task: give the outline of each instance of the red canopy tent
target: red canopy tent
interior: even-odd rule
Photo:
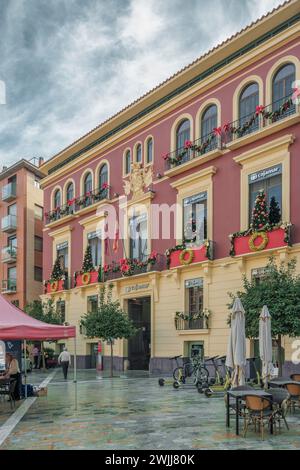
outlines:
[[[49,324],[42,322],[31,317],[9,302],[0,294],[0,339],[7,340],[39,340],[43,341],[48,340],[55,340],[67,338],[76,338],[76,328],[72,326],[65,326]]]
[[[26,356],[26,340],[38,340],[42,341],[51,340],[56,340],[70,338],[74,338],[74,371],[75,393],[75,409],[77,409],[77,398],[76,359],[76,328],[73,326],[66,326],[49,324],[32,318],[17,307],[8,301],[0,294],[0,340],[24,340],[24,351]],[[27,388],[25,388],[25,397],[27,397]],[[26,383],[26,370],[25,372],[25,385]]]

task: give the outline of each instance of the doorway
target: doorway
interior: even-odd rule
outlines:
[[[144,298],[128,299],[128,313],[129,317],[133,322],[138,331],[135,336],[134,336],[128,340],[128,350],[129,370],[149,370],[149,365],[151,354],[151,297],[142,297]]]

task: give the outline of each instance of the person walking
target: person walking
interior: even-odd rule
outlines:
[[[64,379],[67,380],[68,368],[70,364],[71,366],[71,358],[70,354],[67,349],[67,347],[64,347],[58,358],[58,362],[62,367],[63,372],[64,376]]]

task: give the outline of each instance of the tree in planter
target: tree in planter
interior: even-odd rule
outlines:
[[[59,257],[57,257],[52,270],[51,276],[51,280],[57,281],[62,279],[64,275],[64,273],[61,267],[61,265]]]
[[[111,356],[110,367],[110,376],[113,377],[113,346],[114,340],[121,339],[128,339],[136,334],[137,330],[134,326],[132,321],[128,317],[127,313],[121,309],[119,301],[112,301],[112,285],[109,285],[107,293],[105,286],[101,290],[98,309],[94,312],[89,312],[82,317],[81,322],[85,335],[89,338],[96,338],[99,340],[107,341],[110,345]]]
[[[269,221],[267,207],[266,199],[264,191],[260,191],[256,198],[254,207],[252,213],[252,217],[251,228],[254,230],[258,230],[263,228]]]
[[[240,297],[245,310],[246,330],[246,336],[251,339],[259,338],[259,316],[263,305],[267,305],[270,311],[271,317],[272,337],[276,340],[279,354],[277,358],[279,366],[279,373],[282,374],[282,358],[280,353],[282,340],[282,336],[296,337],[300,335],[300,276],[296,274],[296,260],[294,259],[286,264],[283,262],[277,266],[273,257],[271,257],[266,267],[265,276],[262,277],[258,283],[256,279],[248,280],[245,276],[243,279],[244,292],[237,292],[236,295],[229,293],[232,301],[228,307],[232,308],[233,302],[235,297]]]
[[[270,203],[269,214],[269,222],[271,225],[275,225],[279,223],[281,220],[281,214],[280,207],[274,196],[271,199]]]
[[[86,248],[82,268],[82,272],[85,273],[89,272],[94,271],[94,267],[92,258],[92,254],[90,245],[88,244]]]
[[[63,324],[63,319],[60,313],[56,308],[53,300],[50,299],[45,302],[38,300],[34,300],[33,302],[29,303],[25,306],[24,310],[27,314],[36,319],[50,324],[56,324],[60,325]],[[45,369],[45,364],[44,349],[43,342],[41,342],[41,348],[43,365],[43,369]]]

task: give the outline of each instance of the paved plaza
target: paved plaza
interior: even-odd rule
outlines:
[[[97,380],[95,371],[78,371],[78,408],[75,412],[75,389],[72,377],[65,383],[61,376],[61,371],[57,369],[48,386],[48,396],[36,398],[25,414],[2,444],[0,449],[103,449],[107,450],[124,449],[132,450],[137,449],[177,450],[198,449],[300,449],[300,411],[288,417],[290,432],[283,428],[280,435],[267,436],[262,442],[260,436],[250,431],[246,439],[234,435],[234,419],[228,431],[225,426],[225,407],[223,397],[206,398],[193,388],[175,390],[169,385],[159,388],[157,378],[147,376],[142,373],[118,376],[112,380],[106,377]],[[9,403],[0,402],[0,435],[6,420],[11,415]],[[37,383],[45,379],[49,373],[35,372],[30,377],[30,382]],[[17,414],[25,402],[18,404]]]

